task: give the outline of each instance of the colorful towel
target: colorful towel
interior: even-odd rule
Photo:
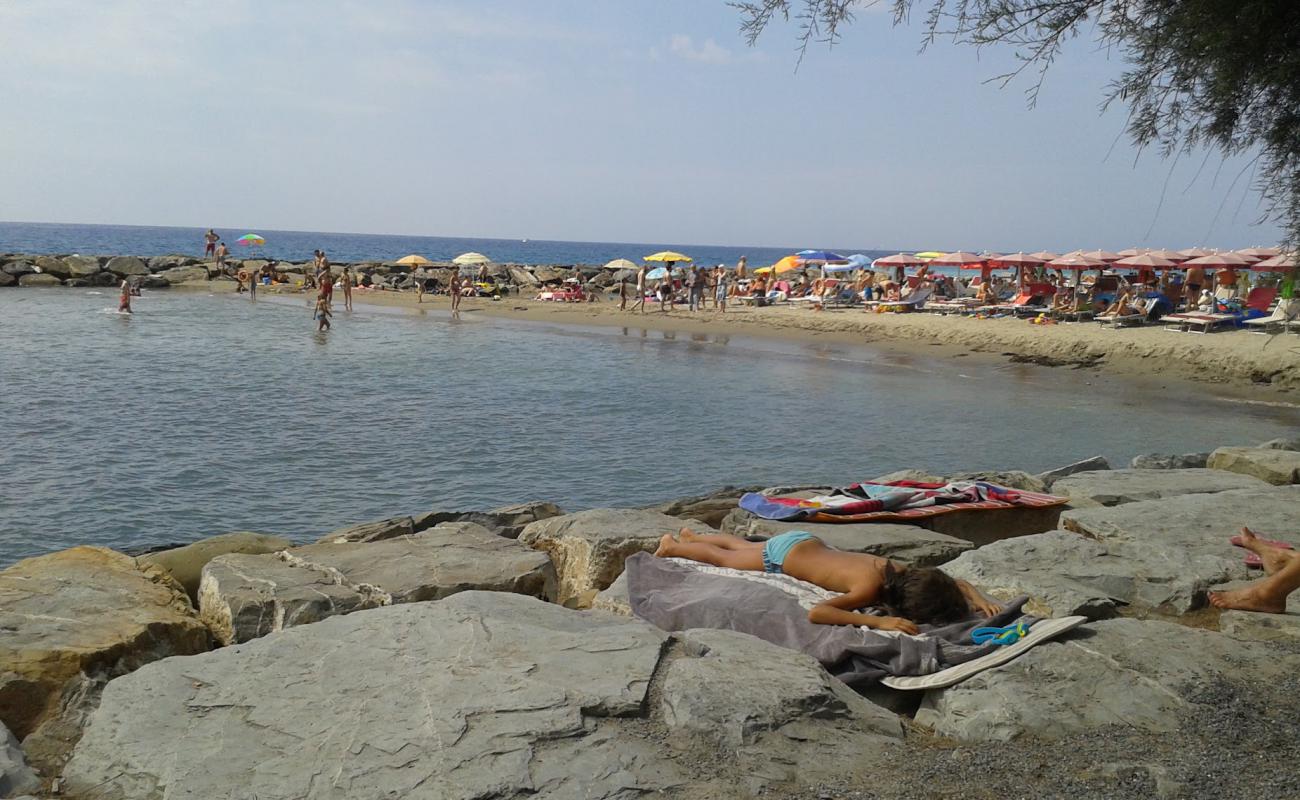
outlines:
[[[867,482],[854,484],[814,498],[773,497],[749,492],[740,499],[740,507],[764,519],[792,522],[799,521],[841,523],[920,517],[957,510],[1023,507],[1048,507],[1065,503],[1068,499],[1051,495],[1012,489],[981,481],[966,481],[942,483],[926,483],[911,481],[898,481],[884,484]]]

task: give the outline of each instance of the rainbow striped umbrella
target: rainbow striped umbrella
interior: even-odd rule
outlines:
[[[265,238],[255,233],[249,233],[239,238],[236,242],[236,244],[244,246],[261,246],[265,244]]]

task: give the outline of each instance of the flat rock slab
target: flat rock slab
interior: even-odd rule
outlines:
[[[137,557],[136,561],[139,566],[156,566],[162,569],[181,585],[193,601],[197,604],[197,594],[203,567],[215,557],[228,554],[266,554],[293,547],[293,543],[286,538],[251,532],[235,532],[206,538],[182,547],[151,553]]]
[[[119,676],[157,659],[206,651],[212,642],[205,626],[196,618],[182,589],[159,571],[143,572],[130,557],[99,547],[79,547],[18,562],[0,573],[0,722],[22,740],[43,724],[55,722],[64,692],[88,675],[105,679]]]
[[[318,543],[373,542],[422,532],[442,524],[454,522],[467,522],[476,524],[495,534],[516,539],[524,527],[531,522],[561,515],[562,511],[551,502],[533,501],[484,511],[433,511],[416,515],[395,517],[377,521],[357,524],[333,531],[319,538]]]
[[[1004,666],[981,673],[949,689],[928,692],[915,719],[938,734],[969,742],[1008,741],[1024,736],[1053,739],[1114,725],[1171,735],[1178,730],[1180,712],[1186,708],[1197,685],[1224,675],[1239,680],[1272,681],[1295,670],[1294,657],[1289,659],[1273,645],[1238,641],[1218,633],[1157,621],[1118,619],[1090,624],[1071,633],[1067,638],[1041,645]]]
[[[654,552],[663,534],[676,534],[684,526],[707,533],[714,529],[697,520],[683,519],[643,509],[593,509],[534,522],[525,527],[518,541],[548,554],[555,565],[559,580],[558,601],[564,603],[589,604],[596,593],[607,588],[622,572],[626,558],[636,552]]]
[[[204,568],[199,594],[200,616],[222,644],[248,641],[269,633],[368,608],[443,598],[462,591],[476,589],[521,593],[551,600],[555,595],[555,573],[549,557],[470,523],[451,523],[420,534],[370,543],[316,544],[267,555],[229,555],[216,558]]]
[[[624,616],[633,616],[627,583],[627,575],[625,571],[607,588],[598,593],[592,601],[591,608],[595,610],[600,610]]]
[[[768,538],[789,531],[806,531],[820,538],[827,544],[840,550],[878,555],[916,566],[935,566],[949,561],[974,547],[973,543],[911,525],[888,523],[863,523],[841,524],[813,523],[789,523],[766,520],[742,511],[724,520],[724,530],[739,536]]]
[[[356,797],[509,797],[621,799],[699,787],[712,797],[737,797],[771,779],[854,777],[890,755],[898,722],[838,687],[814,665],[796,664],[802,655],[712,631],[682,643],[643,622],[598,612],[577,612],[514,594],[466,592],[444,600],[367,610],[188,659],[169,659],[111,684],[64,774],[66,793],[115,800],[159,800],[165,797],[351,798]],[[736,675],[767,666],[768,694],[747,718],[734,695]],[[677,688],[655,701],[650,690],[657,676]],[[823,762],[810,758],[813,753],[840,751],[847,756]],[[720,754],[708,767],[695,766],[701,751]],[[797,774],[780,762],[803,755]],[[329,680],[321,680],[320,664],[329,664]],[[703,724],[709,714],[721,727]]]
[[[1261,487],[1264,482],[1250,476],[1233,474],[1214,469],[1184,469],[1170,470],[1148,469],[1121,469],[1078,473],[1063,478],[1053,483],[1053,493],[1063,496],[1068,496],[1073,507],[1115,506],[1135,502],[1189,494],[1200,494]]]
[[[41,781],[34,771],[28,766],[17,740],[4,725],[0,723],[0,797],[11,797],[23,793],[37,791],[41,786]]]
[[[1256,447],[1223,447],[1212,452],[1208,461],[1208,466],[1213,469],[1227,471],[1253,477],[1274,485],[1286,485],[1300,483],[1300,452],[1282,448]]]

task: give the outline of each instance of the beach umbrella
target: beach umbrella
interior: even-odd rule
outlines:
[[[944,266],[956,266],[962,268],[978,268],[990,260],[990,258],[963,251],[956,251],[931,259],[929,263]]]
[[[393,263],[399,265],[417,267],[422,267],[431,266],[433,262],[422,256],[416,254],[412,254],[401,258]]]
[[[1179,251],[1175,251],[1164,249],[1153,249],[1147,251],[1144,255],[1149,255],[1180,263],[1186,261],[1190,258]]]
[[[1298,258],[1294,255],[1280,254],[1259,262],[1250,266],[1250,271],[1273,272],[1295,271]]]
[[[929,259],[920,257],[920,254],[914,255],[900,253],[893,255],[875,259],[872,263],[872,267],[884,267],[913,266],[928,263]]]
[[[1142,271],[1148,271],[1152,269],[1170,269],[1178,266],[1177,262],[1148,253],[1145,254],[1127,257],[1114,262],[1115,266],[1135,267]]]
[[[1195,247],[1177,251],[1183,256],[1188,259],[1197,258],[1212,255],[1213,251],[1199,247]]]
[[[1194,266],[1207,267],[1230,267],[1249,266],[1255,260],[1231,252],[1217,253],[1185,261],[1184,266],[1190,267]]]
[[[1083,252],[1082,255],[1109,263],[1116,262],[1126,257],[1122,254],[1101,250]]]
[[[1152,249],[1150,248],[1128,248],[1117,252],[1122,257],[1129,257],[1146,254]]]
[[[1061,255],[1047,251],[1040,251],[1029,255],[1034,258],[1042,259],[1042,263],[1048,263],[1056,259],[1061,257]]]
[[[452,259],[452,263],[457,265],[466,266],[478,265],[491,263],[491,259],[481,253],[473,252],[469,252],[460,255]]]
[[[629,260],[620,258],[609,261],[604,266],[605,269],[616,270],[624,270],[626,269],[635,270],[639,269],[638,265]]]
[[[1086,255],[1080,252],[1073,252],[1046,262],[1047,266],[1055,268],[1083,270],[1092,269],[1101,269],[1106,266],[1106,262]]]
[[[650,280],[660,280],[666,278],[668,275],[668,270],[664,267],[658,267],[650,270],[646,273],[646,278]]]
[[[669,262],[692,262],[693,259],[683,254],[671,251],[662,251],[642,258],[646,261]]]
[[[1235,254],[1245,259],[1250,263],[1254,263],[1273,256],[1270,255],[1266,256],[1259,256],[1247,251],[1231,251]]]
[[[1005,265],[1028,266],[1040,266],[1052,259],[1046,259],[1042,258],[1037,255],[1027,255],[1022,252],[1018,252],[1013,254],[987,257],[989,261]]]
[[[793,271],[801,268],[803,264],[797,256],[786,256],[772,266],[773,271],[777,274]]]
[[[871,265],[873,259],[861,254],[854,254],[847,257],[850,266],[854,268],[861,268],[865,269]]]
[[[237,245],[246,246],[262,246],[266,243],[264,237],[254,233],[249,233],[239,238],[236,242]]]
[[[848,272],[860,268],[862,265],[847,259],[844,263],[827,264],[823,266],[823,271],[827,273],[833,273]],[[865,263],[870,264],[869,260]]]
[[[916,257],[927,261],[933,259],[941,257],[945,255],[945,253],[937,251],[923,251],[915,254]]]
[[[1268,259],[1281,255],[1281,250],[1277,248],[1247,248],[1235,251],[1241,255],[1262,259]]]
[[[819,250],[805,250],[797,253],[795,256],[798,260],[806,264],[821,263],[819,264],[847,262],[847,259],[843,256],[829,251]]]

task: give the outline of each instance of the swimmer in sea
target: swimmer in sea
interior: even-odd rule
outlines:
[[[120,288],[121,291],[118,312],[130,314],[133,313],[131,307],[132,288],[128,279],[124,278],[121,283]]]

